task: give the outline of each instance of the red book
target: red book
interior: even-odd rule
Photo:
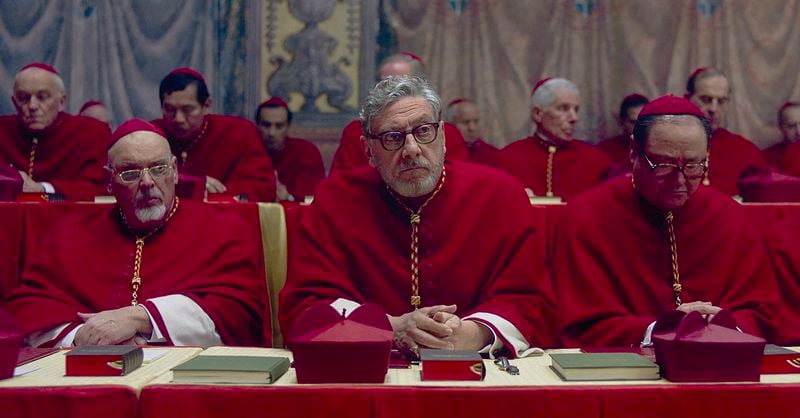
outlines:
[[[476,351],[461,351],[426,349],[422,349],[420,355],[422,366],[422,381],[445,380],[455,380],[480,381],[484,379],[485,375],[485,371],[482,358]]]
[[[762,358],[761,367],[761,374],[793,374],[800,373],[800,353],[790,349],[771,344],[767,344],[764,350],[764,354]]]
[[[66,355],[66,376],[120,376],[128,374],[141,366],[143,359],[143,351],[141,347],[135,346],[84,346],[73,349]]]

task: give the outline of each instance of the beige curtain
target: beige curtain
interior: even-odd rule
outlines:
[[[764,147],[778,140],[776,111],[788,99],[800,99],[800,56],[795,48],[800,42],[800,1],[796,0],[505,0],[405,0],[396,2],[384,1],[384,11],[397,34],[399,50],[413,51],[426,59],[429,76],[446,102],[461,95],[474,98],[481,108],[487,139],[501,146],[527,135],[530,129],[528,100],[531,85],[544,76],[568,77],[581,88],[582,102],[579,136],[591,142],[618,133],[613,117],[623,96],[632,92],[640,92],[652,98],[665,93],[683,94],[687,75],[698,66],[716,66],[729,74],[733,90],[726,126]]]

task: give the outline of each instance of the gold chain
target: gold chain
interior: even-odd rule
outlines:
[[[120,214],[123,222],[131,233],[136,237],[135,243],[136,247],[135,254],[133,276],[131,280],[132,297],[131,304],[133,306],[138,306],[138,291],[141,285],[141,279],[140,275],[143,250],[145,243],[144,241],[160,229],[171,219],[178,209],[179,203],[179,199],[176,195],[175,202],[166,220],[148,233],[141,237],[135,234],[126,219],[124,214],[120,209]]]
[[[437,186],[425,202],[415,211],[412,210],[399,199],[387,184],[386,186],[390,194],[400,206],[406,210],[410,215],[409,221],[411,226],[411,253],[410,257],[411,267],[411,293],[410,303],[416,309],[421,306],[421,298],[419,294],[418,246],[418,226],[421,221],[421,212],[438,193],[444,184],[446,179],[446,168],[443,167],[441,178]]]
[[[553,186],[553,167],[554,155],[557,150],[556,146],[550,144],[547,148],[548,155],[547,159],[546,172],[546,197],[554,197]]]
[[[680,276],[676,240],[673,223],[673,215],[672,211],[666,211],[665,218],[669,240],[672,272],[672,281],[673,299],[678,307],[682,304],[681,296],[682,286],[680,280]]]
[[[706,159],[706,166],[707,168],[703,179],[702,184],[709,186],[711,183],[709,176],[710,174],[710,151],[709,149]]]
[[[196,143],[203,137],[207,129],[208,125],[208,121],[207,118],[204,122],[203,128],[196,138],[180,153],[181,161],[181,165],[185,165],[186,161],[188,157],[188,151],[193,148]]]
[[[29,164],[27,172],[27,175],[32,178],[33,178],[33,172],[34,168],[36,151],[38,143],[38,138],[34,137],[31,141],[31,149],[29,159]]]

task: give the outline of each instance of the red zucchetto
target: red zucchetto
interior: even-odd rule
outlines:
[[[638,118],[651,115],[692,115],[700,118],[704,118],[703,112],[693,103],[686,99],[670,94],[655,99],[644,106],[639,114]]]

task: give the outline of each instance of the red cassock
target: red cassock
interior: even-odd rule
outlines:
[[[713,132],[710,148],[709,169],[708,175],[711,186],[731,196],[738,194],[737,182],[740,175],[745,169],[752,166],[766,168],[768,164],[761,152],[753,143],[741,136],[721,128]]]
[[[182,201],[173,218],[157,232],[146,239],[141,262],[141,285],[137,299],[146,306],[170,345],[172,341],[157,307],[147,299],[176,294],[186,296],[198,304],[213,321],[223,342],[228,345],[260,345],[262,341],[262,320],[267,297],[263,280],[258,270],[260,253],[258,237],[237,213],[225,212],[224,208],[197,202]],[[135,251],[135,239],[124,224],[115,205],[110,205],[99,217],[96,212],[81,213],[64,218],[43,241],[39,250],[25,266],[21,284],[10,294],[4,307],[12,313],[26,334],[49,329],[64,323],[72,323],[62,335],[81,323],[76,312],[90,313],[131,306],[131,284]]]
[[[250,201],[270,202],[275,200],[276,192],[276,184],[273,166],[260,141],[260,136],[254,124],[244,118],[211,114],[204,117],[207,125],[198,138],[194,140],[180,141],[167,134],[173,154],[178,158],[180,172],[200,177],[211,176],[221,181],[227,188],[226,194],[233,195],[245,194]],[[151,121],[166,133],[165,123],[161,118]],[[181,155],[186,152],[186,160],[184,163]]]
[[[54,123],[44,131],[36,135],[27,132],[21,125],[17,115],[0,116],[0,164],[9,164],[24,172],[28,172],[30,163],[32,139],[37,138],[32,176],[35,181],[51,183],[56,192],[64,194],[68,200],[93,200],[95,195],[105,195],[106,175],[103,168],[107,161],[107,150],[110,139],[110,130],[108,125],[91,118],[60,113]]]
[[[598,143],[597,147],[608,155],[608,156],[613,162],[621,167],[624,167],[629,173],[632,169],[632,163],[630,157],[630,137],[622,134],[606,139]]]
[[[793,176],[800,177],[800,142],[786,145],[779,163],[779,169],[782,173]]]
[[[460,317],[477,312],[495,314],[507,320],[517,328],[532,346],[551,346],[553,313],[551,309],[551,293],[544,265],[542,243],[544,232],[535,227],[532,207],[518,182],[498,170],[469,163],[447,161],[446,180],[440,191],[422,212],[419,228],[419,283],[422,306],[456,303]],[[296,254],[280,299],[280,320],[284,334],[291,333],[291,326],[297,316],[310,305],[342,298],[361,303],[371,302],[380,305],[389,315],[400,315],[411,311],[410,246],[411,229],[408,212],[399,206],[374,168],[366,167],[336,174],[321,184],[313,203],[302,216]],[[416,210],[427,196],[406,200],[405,204]]]
[[[786,141],[782,141],[761,151],[766,160],[769,165],[773,168],[778,171],[783,171],[783,162],[784,154],[787,148],[790,143]]]
[[[568,200],[585,191],[601,183],[606,179],[613,164],[605,154],[592,145],[580,140],[558,141],[553,159],[552,185],[554,195]],[[548,146],[538,136],[532,136],[511,143],[500,151],[499,158],[501,168],[516,177],[537,196],[545,196],[547,191],[547,172]]]
[[[800,241],[797,233],[800,229],[800,211],[794,210],[769,227],[767,234],[767,247],[777,279],[782,301],[779,314],[773,342],[777,344],[795,346],[800,344],[800,294]]]
[[[469,161],[477,164],[481,164],[489,166],[496,166],[499,164],[497,161],[500,150],[494,146],[485,142],[483,139],[477,139],[472,143],[467,145],[469,156]]]
[[[649,324],[664,312],[676,308],[673,298],[671,253],[663,214],[634,192],[630,176],[623,176],[609,182],[569,203],[559,219],[552,256],[554,288],[558,297],[558,310],[563,322],[561,337],[565,346],[628,346],[640,343]],[[777,303],[776,283],[760,236],[745,215],[745,211],[729,197],[709,187],[701,186],[684,206],[674,211],[674,225],[683,302],[705,301],[731,311],[740,329],[754,335],[769,336]]]
[[[325,178],[325,170],[320,152],[314,144],[304,139],[287,137],[281,150],[271,155],[273,162],[278,174],[278,180],[285,185],[289,193],[294,196],[295,200],[301,201],[307,196],[313,196],[318,183]]]
[[[342,170],[349,170],[357,167],[369,165],[365,152],[364,146],[360,138],[363,134],[361,121],[357,119],[352,121],[343,129],[341,139],[333,160],[331,169],[331,173]],[[446,143],[446,158],[450,160],[458,160],[465,161],[469,160],[469,155],[462,135],[456,126],[449,123],[444,123],[444,131]]]

